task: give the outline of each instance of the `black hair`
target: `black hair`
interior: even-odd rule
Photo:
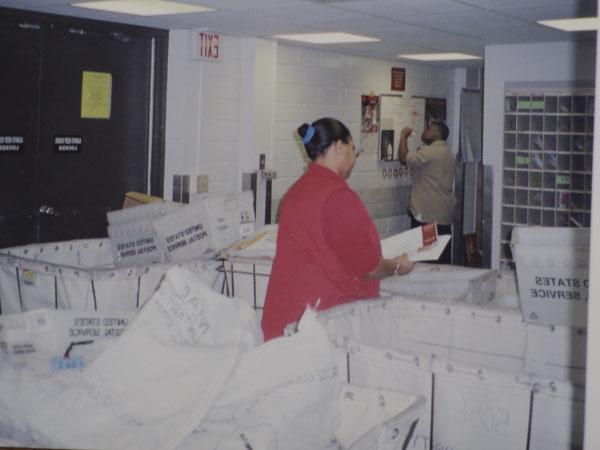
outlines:
[[[440,133],[440,136],[442,140],[446,141],[449,135],[449,129],[445,123],[441,120],[437,119],[431,122],[431,126],[437,127]]]
[[[352,138],[351,134],[347,127],[339,120],[332,118],[321,118],[310,125],[306,123],[302,124],[297,130],[297,132],[305,146],[309,158],[313,161],[319,156],[325,154],[326,149],[330,147],[331,144],[341,140],[345,143],[349,143]],[[304,142],[310,133],[308,129],[312,126],[314,129],[314,135],[306,142]]]

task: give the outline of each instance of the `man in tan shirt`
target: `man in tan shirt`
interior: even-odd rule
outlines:
[[[455,168],[455,159],[445,142],[449,134],[448,127],[441,121],[432,121],[422,134],[421,139],[426,145],[416,150],[408,150],[407,140],[413,130],[408,127],[401,130],[399,146],[399,158],[402,163],[413,169],[413,180],[410,198],[410,209],[412,228],[425,223],[437,222],[438,234],[451,234],[455,203],[453,191]],[[451,245],[449,242],[438,262],[450,264],[451,260]]]

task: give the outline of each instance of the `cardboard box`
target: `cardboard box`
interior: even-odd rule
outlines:
[[[153,202],[162,202],[165,200],[162,198],[153,196],[133,191],[131,191],[126,193],[122,207],[123,209],[141,205]]]

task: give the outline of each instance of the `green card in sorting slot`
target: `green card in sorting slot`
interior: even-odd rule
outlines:
[[[517,156],[516,159],[516,163],[519,165],[528,165],[529,163],[529,157],[525,156]]]
[[[543,110],[544,108],[544,101],[542,100],[532,100],[530,104],[531,109],[534,110]]]
[[[542,100],[519,100],[517,103],[517,109],[520,110],[529,110],[527,109],[536,110],[543,110],[544,108],[544,101]]]
[[[556,178],[556,183],[558,184],[565,185],[569,185],[570,183],[570,176],[568,175],[557,175]]]

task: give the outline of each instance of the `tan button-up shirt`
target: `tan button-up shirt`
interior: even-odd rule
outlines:
[[[406,165],[413,168],[413,181],[411,189],[410,208],[412,213],[420,222],[429,223],[436,221],[441,225],[452,225],[455,202],[453,191],[455,167],[455,160],[454,156],[447,147],[445,141],[437,140],[431,144],[408,152],[406,159]]]

